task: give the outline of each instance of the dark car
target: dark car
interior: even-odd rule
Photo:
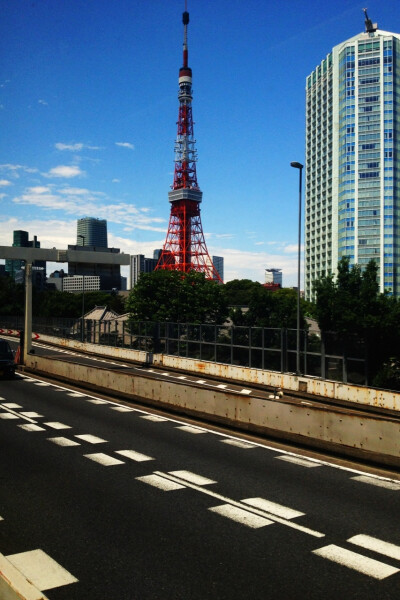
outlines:
[[[6,340],[0,339],[0,377],[15,377],[15,370],[16,366],[14,360],[14,355],[11,349],[9,344]]]

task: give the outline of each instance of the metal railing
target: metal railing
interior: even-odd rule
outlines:
[[[286,329],[205,324],[164,323],[117,321],[100,321],[76,319],[40,318],[35,317],[33,321],[33,332],[40,334],[97,344],[141,350],[150,353],[157,353],[227,364],[288,373],[296,373],[296,329]],[[300,343],[300,374],[341,382],[367,385],[368,373],[364,345],[357,340],[345,343],[334,333],[327,333],[320,337],[301,330]],[[23,326],[23,317],[0,317],[0,327],[20,330]]]

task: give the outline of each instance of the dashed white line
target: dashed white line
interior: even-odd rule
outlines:
[[[240,440],[227,438],[228,439],[221,440],[221,443],[223,443],[240,448],[245,449],[251,449],[255,447],[254,445]]]
[[[12,413],[5,412],[7,413],[0,413],[0,418],[6,420],[17,419],[21,418],[17,415]]]
[[[181,489],[183,489],[185,486],[175,482],[169,480],[157,475],[151,475],[135,478],[139,481],[141,481],[164,491],[171,491]]]
[[[121,464],[125,464],[124,461],[117,459],[106,454],[100,453],[97,453],[93,454],[89,454],[83,455],[87,458],[104,466],[113,466]]]
[[[71,574],[48,555],[40,549],[30,551],[6,556],[7,560],[13,564],[27,579],[41,591],[47,590],[73,583],[78,582],[78,579]]]
[[[22,406],[16,403],[12,403],[12,402],[10,403],[2,403],[2,405],[3,407],[11,409],[22,408]]]
[[[141,418],[147,420],[155,422],[164,422],[169,420],[166,418],[155,415],[142,415]]]
[[[108,441],[99,437],[89,434],[84,434],[80,435],[76,435],[73,437],[75,437],[82,440],[92,444],[106,443]]]
[[[60,446],[64,447],[68,447],[80,445],[79,443],[64,437],[57,437],[55,438],[47,438],[49,442],[50,441]]]
[[[300,512],[296,510],[290,508],[273,502],[262,498],[248,498],[241,501],[244,503],[272,514],[283,518],[288,520],[296,518],[304,515],[305,513]]]
[[[122,412],[133,412],[134,410],[135,409],[123,406],[111,406],[111,409],[115,411]]]
[[[173,471],[169,472],[169,474],[184,480],[191,483],[201,486],[208,485],[216,483],[216,481],[207,478],[203,476],[198,475],[189,471],[181,470]]]
[[[397,491],[400,490],[400,482],[396,482],[382,479],[378,479],[370,476],[364,475],[352,477],[353,480],[375,486]]]
[[[300,466],[311,468],[313,467],[317,467],[321,466],[321,464],[317,462],[313,462],[313,461],[295,456],[287,455],[282,455],[284,456],[280,456],[274,457],[278,459],[296,464]]]
[[[182,426],[177,427],[177,429],[193,434],[202,434],[206,433],[206,431],[192,426],[186,425]]]
[[[32,411],[28,411],[26,412],[21,412],[21,415],[28,417],[35,418],[41,418],[44,416],[36,412]]]
[[[118,450],[120,451],[115,451],[116,453],[126,457],[137,462],[143,462],[147,461],[156,460],[153,458],[138,452],[131,450]]]
[[[399,569],[388,565],[379,561],[364,556],[354,552],[332,544],[316,550],[312,551],[315,554],[322,557],[357,571],[361,573],[379,580],[384,579],[400,571]]]
[[[242,389],[240,392],[240,393],[249,395],[250,394],[252,393],[252,390],[246,389]]]
[[[87,401],[93,404],[99,405],[102,404],[107,404],[109,403],[105,400],[93,398],[87,398]]]
[[[209,508],[210,511],[230,519],[246,526],[254,529],[264,527],[273,524],[274,522],[265,518],[251,513],[241,508],[239,508],[230,504],[226,504],[218,506]]]
[[[52,428],[57,430],[66,429],[70,429],[71,427],[62,423],[58,422],[48,422],[43,424],[45,425]]]
[[[386,542],[376,538],[364,534],[360,534],[348,539],[347,541],[353,544],[357,545],[361,547],[400,561],[400,547],[394,544]]]
[[[46,429],[35,424],[22,424],[17,426],[27,431],[33,432],[36,431],[43,431]]]

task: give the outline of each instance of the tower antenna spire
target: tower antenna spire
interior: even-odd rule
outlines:
[[[368,16],[367,12],[367,8],[363,8],[363,10],[365,17],[365,32],[367,33],[371,33],[375,32],[378,28],[377,23],[372,23],[371,19]]]
[[[185,0],[185,10],[182,16],[182,20],[184,28],[183,49],[183,65],[179,71],[179,89],[178,93],[179,109],[175,147],[175,165],[172,189],[168,194],[171,205],[171,210],[167,236],[156,269],[177,270],[187,273],[191,271],[203,272],[207,279],[212,279],[223,283],[208,253],[202,228],[200,213],[200,204],[202,200],[202,193],[198,185],[196,169],[197,155],[193,130],[192,105],[192,70],[188,65],[188,53],[187,32],[189,21],[189,14],[187,10],[187,0]]]

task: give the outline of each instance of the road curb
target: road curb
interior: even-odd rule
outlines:
[[[4,555],[0,554],[0,596],[1,600],[48,600],[48,598],[29,581]]]

